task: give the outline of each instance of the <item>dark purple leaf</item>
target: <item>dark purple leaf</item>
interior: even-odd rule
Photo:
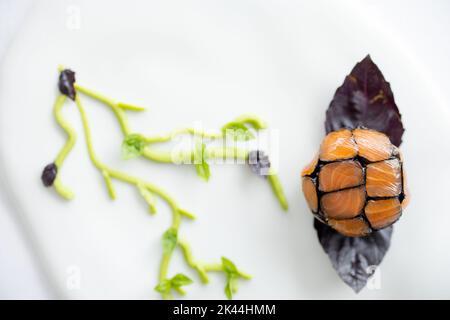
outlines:
[[[41,176],[41,179],[44,185],[44,186],[48,187],[53,185],[55,178],[56,180],[57,172],[57,167],[55,163],[49,163],[44,169]]]
[[[368,236],[364,237],[346,237],[314,218],[314,226],[317,232],[319,240],[324,250],[328,255],[334,268],[342,280],[356,292],[358,292],[366,285],[368,278],[374,273],[370,273],[375,270],[374,266],[378,266],[389,248],[393,230],[393,226],[372,233]]]
[[[59,78],[58,87],[61,93],[67,96],[73,100],[75,100],[76,92],[74,87],[75,79],[75,72],[69,69],[64,69],[60,74]]]
[[[397,146],[401,145],[402,137],[404,131],[399,110],[395,103],[393,94],[389,83],[385,80],[383,75],[377,66],[368,55],[361,62],[357,63],[351,72],[345,79],[343,84],[337,90],[326,113],[326,118],[325,127],[327,133],[343,128],[347,128],[351,129],[361,126],[383,132],[389,136],[392,143]]]

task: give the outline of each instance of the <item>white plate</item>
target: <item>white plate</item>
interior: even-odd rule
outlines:
[[[206,184],[198,179],[192,167],[154,164],[144,160],[125,162],[120,159],[121,136],[114,118],[107,108],[84,98],[93,129],[95,149],[105,162],[139,175],[163,187],[184,207],[198,215],[197,222],[184,222],[180,232],[191,244],[196,258],[206,261],[218,261],[223,254],[254,276],[251,281],[241,283],[237,298],[351,298],[450,298],[450,256],[448,252],[450,218],[445,204],[450,176],[448,138],[450,134],[449,117],[440,98],[434,94],[430,80],[423,77],[419,65],[395,37],[354,5],[321,1],[298,2],[240,1],[203,1],[107,1],[38,1],[8,52],[1,67],[0,84],[0,123],[1,173],[5,192],[14,205],[14,214],[25,224],[52,286],[58,296],[68,298],[160,298],[154,290],[161,252],[160,237],[169,224],[170,211],[160,200],[158,216],[150,217],[135,189],[119,182],[115,183],[119,199],[112,203],[107,196],[102,178],[89,161],[78,114],[70,102],[63,112],[79,133],[79,140],[61,172],[63,179],[77,194],[72,203],[59,199],[53,191],[43,187],[39,178],[43,166],[51,161],[64,142],[64,135],[53,120],[51,108],[56,95],[57,65],[63,64],[76,70],[78,82],[119,100],[147,106],[146,114],[130,114],[131,125],[137,132],[156,133],[201,121],[206,128],[217,128],[240,113],[255,113],[268,120],[272,128],[279,130],[280,176],[290,203],[289,213],[283,213],[266,183],[241,166],[217,165],[212,167],[212,179]],[[396,225],[391,248],[381,266],[381,287],[373,290],[365,289],[357,296],[339,279],[319,244],[299,186],[299,172],[313,155],[323,135],[324,112],[335,90],[356,62],[363,58],[369,52],[392,85],[406,128],[403,149],[413,198],[407,211]],[[188,289],[188,298],[223,298],[224,278],[212,274],[210,285],[202,286],[177,251],[169,273],[185,272],[196,281]],[[80,271],[80,288],[70,287],[71,276]]]

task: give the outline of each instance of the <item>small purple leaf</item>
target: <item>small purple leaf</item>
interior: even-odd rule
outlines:
[[[75,79],[75,72],[69,69],[64,69],[66,70],[61,71],[59,78],[58,87],[61,93],[69,97],[70,99],[75,100],[76,92],[74,87]]]
[[[44,186],[48,187],[52,186],[57,175],[58,169],[55,163],[49,163],[44,169],[41,175],[41,179],[44,185]]]
[[[377,66],[368,55],[361,62],[357,63],[349,75],[345,78],[344,82],[337,90],[332,100],[326,113],[325,129],[327,133],[343,128],[347,128],[351,129],[361,126],[379,131],[388,135],[392,143],[397,146],[401,145],[404,129],[399,110],[395,103],[393,94],[389,83],[385,80],[383,75]]]
[[[342,280],[348,285],[357,293],[365,286],[369,277],[373,274],[374,268],[380,264],[389,248],[393,230],[393,226],[372,233],[365,237],[347,237],[339,233],[330,227],[322,223],[314,218],[314,226],[317,232],[319,240],[324,250],[328,255],[334,268]]]

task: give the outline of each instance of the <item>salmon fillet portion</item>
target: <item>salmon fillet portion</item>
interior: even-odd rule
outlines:
[[[316,155],[310,163],[306,166],[304,168],[301,173],[301,175],[302,177],[307,175],[311,175],[315,170],[318,163],[318,155]]]
[[[356,218],[343,220],[330,219],[328,222],[331,227],[340,233],[346,236],[353,237],[357,237],[364,236],[370,233],[371,230],[368,224],[361,218],[360,217]]]
[[[342,189],[347,188],[358,186],[364,184],[364,178],[363,169],[360,163],[357,161],[349,160],[351,161],[346,161],[336,162],[324,165],[321,169],[319,173],[319,190],[326,192],[334,191]]]
[[[342,219],[347,219],[355,217],[361,213],[364,207],[366,198],[365,193],[364,187],[357,187],[355,188],[347,189],[339,191],[328,193],[322,196],[320,202],[322,211],[327,218]]]
[[[341,130],[329,133],[324,139],[321,144],[319,158],[323,161],[333,161],[352,158],[356,156],[358,152],[358,147],[353,138],[351,130],[343,129]]]
[[[393,159],[367,165],[366,176],[366,185],[367,195],[370,197],[392,197],[397,196],[401,193],[402,189],[401,167],[398,159]]]
[[[304,177],[302,180],[302,188],[309,207],[313,212],[317,212],[318,208],[318,198],[316,190],[316,186],[313,180],[314,179],[312,179],[308,177]]]
[[[376,229],[381,229],[386,227],[390,225],[396,221],[401,216],[402,210],[400,202],[397,197],[392,199],[378,200],[369,200],[365,208],[365,214],[372,227]]]
[[[358,155],[366,159],[371,162],[375,162],[385,160],[391,157],[393,151],[393,146],[390,141],[388,137],[383,133],[377,131],[366,129],[356,129],[352,131],[355,142],[358,146]]]

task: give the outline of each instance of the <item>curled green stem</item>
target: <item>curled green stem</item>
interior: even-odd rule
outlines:
[[[273,192],[279,201],[280,204],[283,209],[283,210],[287,211],[288,209],[288,203],[284,193],[283,188],[280,181],[278,176],[277,175],[272,173],[268,175],[268,179],[273,191]]]
[[[202,265],[194,260],[191,249],[187,242],[183,241],[179,240],[181,241],[178,241],[178,246],[182,249],[183,255],[187,264],[192,268],[197,271],[198,274],[200,278],[203,283],[208,283],[209,279],[207,273]]]
[[[248,157],[248,151],[244,149],[239,148],[235,146],[231,147],[210,147],[206,148],[206,158],[209,159],[232,160],[240,161],[245,164],[245,161]]]
[[[74,194],[69,188],[62,184],[60,177],[60,173],[65,159],[72,149],[76,142],[76,133],[74,129],[66,122],[61,113],[61,110],[66,100],[66,95],[58,95],[58,96],[55,102],[53,111],[57,122],[60,126],[66,133],[68,137],[63,147],[58,154],[54,162],[58,169],[58,173],[53,185],[58,194],[59,194],[64,198],[69,200],[73,198]]]
[[[210,139],[220,139],[224,136],[223,135],[222,133],[212,133],[206,132],[195,128],[187,127],[189,128],[185,128],[177,129],[169,133],[164,135],[146,136],[144,139],[145,142],[150,144],[154,143],[158,143],[167,142],[171,140],[175,137],[179,135],[183,135],[188,134],[194,136],[199,136]]]
[[[181,249],[185,258],[185,260],[190,267],[196,270],[199,276],[203,283],[209,283],[208,272],[225,272],[223,265],[220,263],[202,263],[195,260],[193,256],[192,251],[190,247],[186,241],[181,240],[178,241],[178,245]],[[242,278],[247,280],[251,279],[251,275],[248,274],[238,269],[238,276]]]
[[[159,281],[160,282],[162,282],[168,278],[167,274],[172,254],[173,253],[164,253],[161,260],[160,264]],[[162,293],[162,298],[165,300],[170,300],[174,298],[170,292],[165,292],[167,293]]]

